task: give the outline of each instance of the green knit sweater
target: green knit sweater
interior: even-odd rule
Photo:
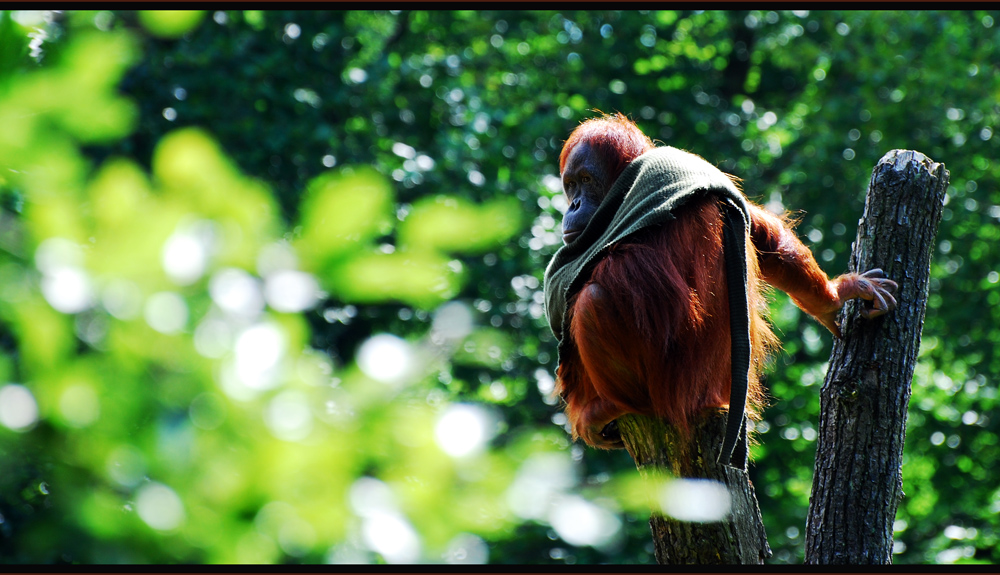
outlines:
[[[593,268],[607,252],[609,247],[646,227],[672,220],[674,210],[694,198],[711,193],[726,201],[729,206],[725,218],[729,222],[725,236],[727,280],[730,287],[731,325],[733,336],[733,373],[734,393],[730,418],[730,427],[726,444],[733,443],[728,436],[740,433],[749,367],[749,319],[746,292],[746,242],[749,237],[749,212],[744,196],[724,173],[699,156],[671,147],[658,147],[633,160],[615,182],[583,232],[575,241],[560,248],[549,263],[544,276],[545,305],[550,327],[559,341],[559,354],[563,356],[563,347],[567,342],[564,331],[564,320],[569,300],[587,281]],[[728,462],[727,445],[724,445],[721,461]]]

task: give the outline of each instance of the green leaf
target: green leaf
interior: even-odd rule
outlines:
[[[325,263],[366,246],[375,238],[389,232],[392,227],[391,213],[394,199],[393,191],[383,176],[369,168],[327,172],[309,182],[301,208],[301,235],[296,243],[296,247],[307,269],[320,269]]]
[[[194,29],[204,18],[205,12],[200,10],[163,10],[161,11],[139,11],[139,19],[142,25],[152,34],[162,38],[175,39]]]
[[[495,248],[520,230],[520,213],[516,201],[508,199],[497,200],[478,206],[463,198],[452,196],[437,196],[424,199],[414,204],[412,212],[399,226],[398,234],[400,246],[416,249],[434,249],[447,252],[470,253],[481,253]]]
[[[2,10],[0,14],[0,82],[4,82],[15,75],[19,70],[23,69],[28,61],[27,57],[29,42],[26,32],[12,19],[10,10]]]
[[[461,268],[446,257],[432,252],[422,251],[401,251],[389,254],[371,251],[357,254],[331,267],[327,273],[319,275],[324,286],[345,301],[357,303],[374,303],[390,301],[399,301],[424,309],[431,309],[455,296],[462,282]]]

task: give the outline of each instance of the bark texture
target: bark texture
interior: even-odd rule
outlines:
[[[723,484],[730,493],[731,511],[723,521],[705,523],[680,521],[654,511],[650,520],[657,562],[661,564],[677,565],[760,564],[771,555],[754,491],[746,471],[717,463],[718,453],[726,432],[727,411],[719,410],[708,413],[696,427],[689,438],[682,438],[675,428],[657,419],[633,414],[624,416],[617,420],[625,446],[645,479],[657,479],[668,477],[712,479]],[[652,501],[653,509],[658,508],[658,501]]]
[[[847,303],[840,316],[843,338],[834,342],[829,368],[821,392],[821,409],[815,469],[806,528],[806,564],[891,564],[895,512],[903,495],[901,465],[907,410],[926,306],[931,256],[949,176],[944,166],[915,151],[893,150],[881,159],[873,173],[849,268],[861,272],[878,267],[898,284],[897,309],[881,317],[867,320],[859,315],[860,299]]]

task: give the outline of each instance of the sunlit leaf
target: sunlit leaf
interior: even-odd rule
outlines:
[[[130,159],[116,158],[105,162],[88,187],[88,192],[94,207],[94,216],[101,225],[115,226],[126,220],[130,213],[138,209],[150,194],[150,186],[146,174]]]
[[[372,239],[389,231],[392,224],[390,220],[393,192],[383,177],[370,169],[359,169],[348,171],[340,170],[323,174],[308,183],[301,209],[301,234],[295,245],[307,268],[315,270],[327,261],[366,246]]]
[[[243,10],[243,16],[248,24],[254,29],[259,31],[263,29],[265,25],[265,19],[264,12],[259,10]]]
[[[0,11],[0,83],[13,76],[16,71],[27,63],[28,45],[29,39],[25,31],[12,17],[9,10]]]
[[[75,343],[71,325],[71,319],[53,309],[39,297],[34,297],[28,301],[20,302],[15,306],[4,306],[3,311],[5,318],[10,321],[22,345],[22,360],[30,373],[39,373],[49,369],[57,368],[72,349]]]
[[[124,501],[109,490],[101,490],[85,494],[78,507],[76,507],[77,521],[92,534],[100,539],[119,537],[130,525],[132,518],[122,512]]]
[[[235,177],[233,166],[228,161],[212,137],[200,129],[189,128],[173,132],[159,142],[152,161],[153,173],[157,179],[168,191],[195,196],[205,193],[219,195],[223,192],[214,187],[225,183]]]
[[[82,219],[78,203],[75,198],[63,197],[50,197],[38,202],[31,202],[26,208],[28,228],[38,243],[46,238],[59,237],[70,239],[78,243],[86,242],[87,234],[85,223]]]
[[[88,265],[95,273],[122,278],[131,278],[149,287],[165,287],[161,256],[164,243],[185,213],[173,205],[163,205],[162,200],[153,194],[147,177],[134,162],[123,159],[112,159],[104,164],[89,185],[87,192],[92,206],[95,227],[93,251],[89,253]]]
[[[363,252],[355,255],[332,267],[320,278],[322,283],[339,298],[349,302],[367,303],[400,301],[426,309],[432,308],[454,297],[461,282],[461,273],[447,257],[426,251],[399,251],[395,253]]]
[[[399,244],[413,248],[429,248],[449,252],[478,253],[495,248],[519,230],[520,214],[516,201],[498,200],[479,206],[459,197],[437,196],[414,204],[412,211],[399,226]]]
[[[131,131],[137,115],[137,109],[134,103],[117,95],[115,91],[115,85],[133,61],[137,50],[134,39],[125,33],[103,34],[92,32],[84,35],[67,50],[59,70],[47,78],[51,84],[40,88],[76,94],[75,98],[61,98],[60,106],[52,110],[64,127],[83,142],[102,142],[122,137]]]
[[[172,39],[180,37],[197,26],[205,16],[204,11],[196,10],[164,10],[160,11],[139,11],[139,19],[143,26],[153,34],[160,37]]]
[[[259,183],[243,176],[210,135],[198,129],[189,128],[172,132],[158,144],[153,156],[153,174],[156,182],[167,194],[167,199],[175,200],[177,209],[215,219],[220,224],[222,236],[218,257],[220,262],[245,267],[253,267],[257,251],[277,235],[274,199],[266,188]]]

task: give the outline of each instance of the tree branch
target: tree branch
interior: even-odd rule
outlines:
[[[864,271],[878,267],[899,284],[897,309],[884,316],[869,320],[859,317],[860,299],[846,304],[841,314],[843,339],[835,341],[826,380],[821,391],[821,409],[815,470],[806,531],[805,563],[810,564],[891,564],[893,523],[902,492],[901,465],[907,409],[927,300],[931,256],[950,173],[944,167],[916,151],[892,150],[883,157],[874,170],[850,265],[851,271]]]

